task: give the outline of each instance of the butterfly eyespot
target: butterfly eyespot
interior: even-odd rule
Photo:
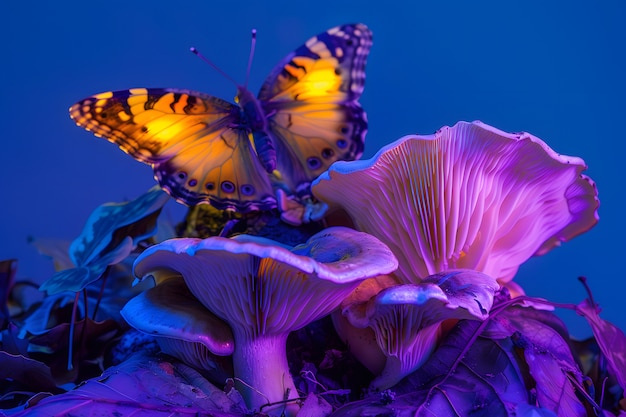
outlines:
[[[344,139],[338,139],[336,142],[337,146],[342,149],[346,148],[348,146],[348,142]]]
[[[187,175],[187,173],[182,171],[180,171],[179,173],[178,171],[177,177],[181,180],[182,180],[186,179]]]
[[[235,187],[233,183],[229,181],[223,181],[221,184],[221,190],[225,192],[226,193],[232,193],[235,191]]]
[[[247,196],[250,196],[254,194],[255,192],[255,187],[249,184],[245,184],[241,186],[241,193]]]
[[[142,132],[144,133],[148,131],[148,128],[146,126],[142,126],[141,129]]]
[[[309,157],[307,160],[307,165],[309,169],[314,170],[319,169],[321,166],[322,165],[320,159],[316,157]]]
[[[341,71],[339,68],[336,68],[334,71],[335,74],[337,75],[341,75],[342,72]]]
[[[215,188],[215,184],[212,182],[205,184],[205,188],[209,191],[213,191]]]
[[[195,179],[191,179],[188,183],[189,186],[194,187],[197,185],[197,180]]]
[[[334,151],[330,148],[327,148],[323,149],[321,154],[324,159],[327,159],[332,157],[333,155],[334,157]]]

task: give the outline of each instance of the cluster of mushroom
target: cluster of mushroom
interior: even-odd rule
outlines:
[[[399,266],[389,279],[363,283],[341,306],[333,317],[338,332],[352,348],[353,353],[375,374],[380,375],[372,384],[372,388],[381,389],[390,387],[421,365],[435,345],[444,318],[485,318],[493,300],[494,291],[505,285],[514,296],[524,293],[512,280],[520,265],[532,256],[544,254],[560,244],[589,229],[597,223],[599,202],[594,182],[581,173],[587,167],[581,158],[558,155],[540,139],[527,133],[509,134],[480,122],[460,122],[452,127],[445,127],[430,136],[410,135],[384,147],[370,160],[335,163],[312,184],[313,194],[334,209],[341,208],[347,212],[358,230],[369,233],[388,245],[399,260]]]
[[[294,415],[299,411],[296,403],[281,404],[298,396],[287,364],[285,348],[287,334],[331,313],[337,330],[357,358],[377,377],[370,387],[381,390],[391,386],[419,367],[436,347],[446,319],[486,319],[496,291],[502,286],[521,292],[511,281],[520,264],[591,228],[597,221],[598,196],[594,183],[581,173],[586,167],[582,159],[558,155],[541,140],[529,134],[508,134],[479,122],[459,123],[429,136],[407,136],[385,147],[369,161],[337,162],[311,185],[314,196],[334,209],[345,209],[358,231],[345,227],[331,227],[317,234],[301,245],[291,248],[263,238],[242,235],[235,238],[173,239],[148,248],[136,261],[134,272],[140,278],[153,277],[158,285],[128,303],[122,314],[137,329],[161,336],[162,350],[222,375],[234,375],[248,407],[265,413]],[[232,354],[233,369],[222,358]],[[266,404],[281,403],[273,408]]]

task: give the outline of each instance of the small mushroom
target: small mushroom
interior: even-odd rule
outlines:
[[[371,384],[369,388],[376,390],[388,389],[421,366],[436,347],[441,333],[441,324],[448,319],[467,319],[482,320],[486,318],[492,305],[495,291],[500,287],[495,279],[477,271],[467,270],[453,270],[435,274],[426,278],[420,284],[405,284],[386,287],[372,297],[369,291],[355,291],[341,303],[340,309],[345,321],[340,321],[339,334],[357,334],[358,331],[350,330],[350,325],[362,331],[369,330],[373,332],[377,343],[377,347],[386,357],[383,368],[377,372],[378,376]],[[365,364],[370,364],[379,354],[372,344],[364,344],[352,353]]]
[[[384,289],[392,286],[399,285],[398,281],[389,275],[382,275],[365,280],[341,302],[340,307],[332,312],[331,316],[333,324],[339,336],[347,346],[352,355],[374,375],[380,374],[384,368],[387,360],[385,355],[378,345],[374,331],[369,326],[353,326],[343,314],[343,311],[346,306],[364,306],[365,302],[375,296]]]
[[[238,389],[242,394],[249,408],[273,415],[295,415],[298,409],[297,404],[287,401],[298,397],[286,358],[286,339],[290,331],[298,329],[330,313],[364,279],[391,272],[397,268],[397,260],[386,246],[368,234],[341,227],[333,227],[316,234],[304,244],[290,248],[267,239],[244,235],[231,239],[216,237],[205,239],[172,239],[146,249],[136,261],[134,272],[137,277],[175,273],[182,275],[191,292],[205,307],[230,325],[234,338],[233,366]]]
[[[180,276],[161,279],[158,285],[143,292],[129,301],[120,312],[129,325],[142,332],[155,336],[162,351],[183,361],[197,368],[204,369],[215,382],[223,383],[226,378],[232,377],[232,366],[230,358],[224,357],[232,355],[234,348],[234,340],[230,327],[204,307],[191,293]]]
[[[598,219],[597,211],[599,204],[595,184],[581,172],[587,168],[582,159],[557,154],[538,138],[528,133],[509,134],[480,122],[460,122],[452,127],[445,127],[431,136],[407,136],[383,148],[370,160],[336,162],[312,184],[312,192],[318,199],[348,212],[357,229],[374,235],[390,247],[399,260],[399,268],[395,275],[404,283],[414,283],[431,274],[453,268],[464,268],[478,270],[497,278],[502,285],[511,280],[521,264],[533,255],[540,255],[594,226]]]

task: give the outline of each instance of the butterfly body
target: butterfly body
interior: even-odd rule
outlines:
[[[365,75],[364,68],[371,44],[371,32],[364,24],[339,26],[312,38],[281,61],[267,78],[256,97],[244,86],[239,86],[235,104],[210,95],[190,90],[143,88],[102,93],[80,101],[70,108],[70,115],[78,125],[112,142],[139,161],[151,165],[158,183],[177,200],[191,206],[208,202],[220,210],[233,210],[241,213],[270,210],[278,207],[277,190],[297,201],[310,201],[310,183],[334,161],[356,159],[362,154],[367,126],[366,116],[358,101],[363,89]]]
[[[272,173],[276,167],[276,152],[273,144],[276,140],[272,140],[267,128],[267,119],[269,115],[265,113],[260,102],[256,98],[246,87],[238,86],[237,102],[241,110],[242,119],[239,124],[235,123],[232,128],[242,128],[251,132],[253,136],[253,142],[258,156],[267,173]]]

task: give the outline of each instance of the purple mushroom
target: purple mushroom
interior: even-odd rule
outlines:
[[[594,226],[598,220],[597,209],[599,205],[595,184],[582,173],[587,167],[581,158],[558,155],[540,139],[528,133],[509,134],[480,122],[460,122],[452,127],[445,127],[431,136],[407,136],[383,148],[370,160],[335,163],[312,184],[312,191],[316,197],[334,207],[343,208],[351,217],[357,229],[372,234],[388,245],[399,259],[399,268],[395,275],[404,283],[416,283],[428,275],[454,268],[474,269],[495,277],[502,285],[512,280],[520,264],[533,255],[540,255]]]
[[[217,382],[224,382],[226,378],[232,377],[232,366],[230,358],[234,350],[234,340],[232,332],[228,325],[204,307],[191,293],[180,276],[159,279],[159,284],[143,292],[129,301],[121,311],[121,315],[131,326],[140,331],[155,336],[162,351],[175,357],[197,368],[205,370]]]
[[[468,270],[453,270],[435,274],[424,279],[419,284],[381,285],[378,293],[371,295],[373,287],[370,280],[363,284],[341,303],[341,315],[334,313],[333,318],[340,335],[350,334],[346,341],[354,346],[356,340],[360,340],[360,346],[352,351],[356,357],[378,376],[369,387],[376,390],[382,390],[392,387],[404,377],[420,367],[436,347],[441,331],[442,321],[449,319],[468,319],[481,320],[486,319],[493,303],[493,296],[499,286],[495,279],[478,271]],[[369,341],[374,336],[377,346]],[[386,359],[380,361],[380,351]]]
[[[216,237],[205,239],[172,239],[146,249],[136,261],[134,270],[136,277],[181,275],[193,295],[208,309],[231,326],[234,339],[233,365],[237,386],[251,410],[260,410],[271,415],[295,415],[300,407],[293,400],[299,396],[289,371],[286,355],[286,340],[288,333],[326,315],[339,306],[340,302],[365,279],[394,271],[397,267],[397,260],[388,248],[373,236],[347,228],[333,227],[312,236],[306,243],[292,248],[264,238],[242,235],[232,239]]]

